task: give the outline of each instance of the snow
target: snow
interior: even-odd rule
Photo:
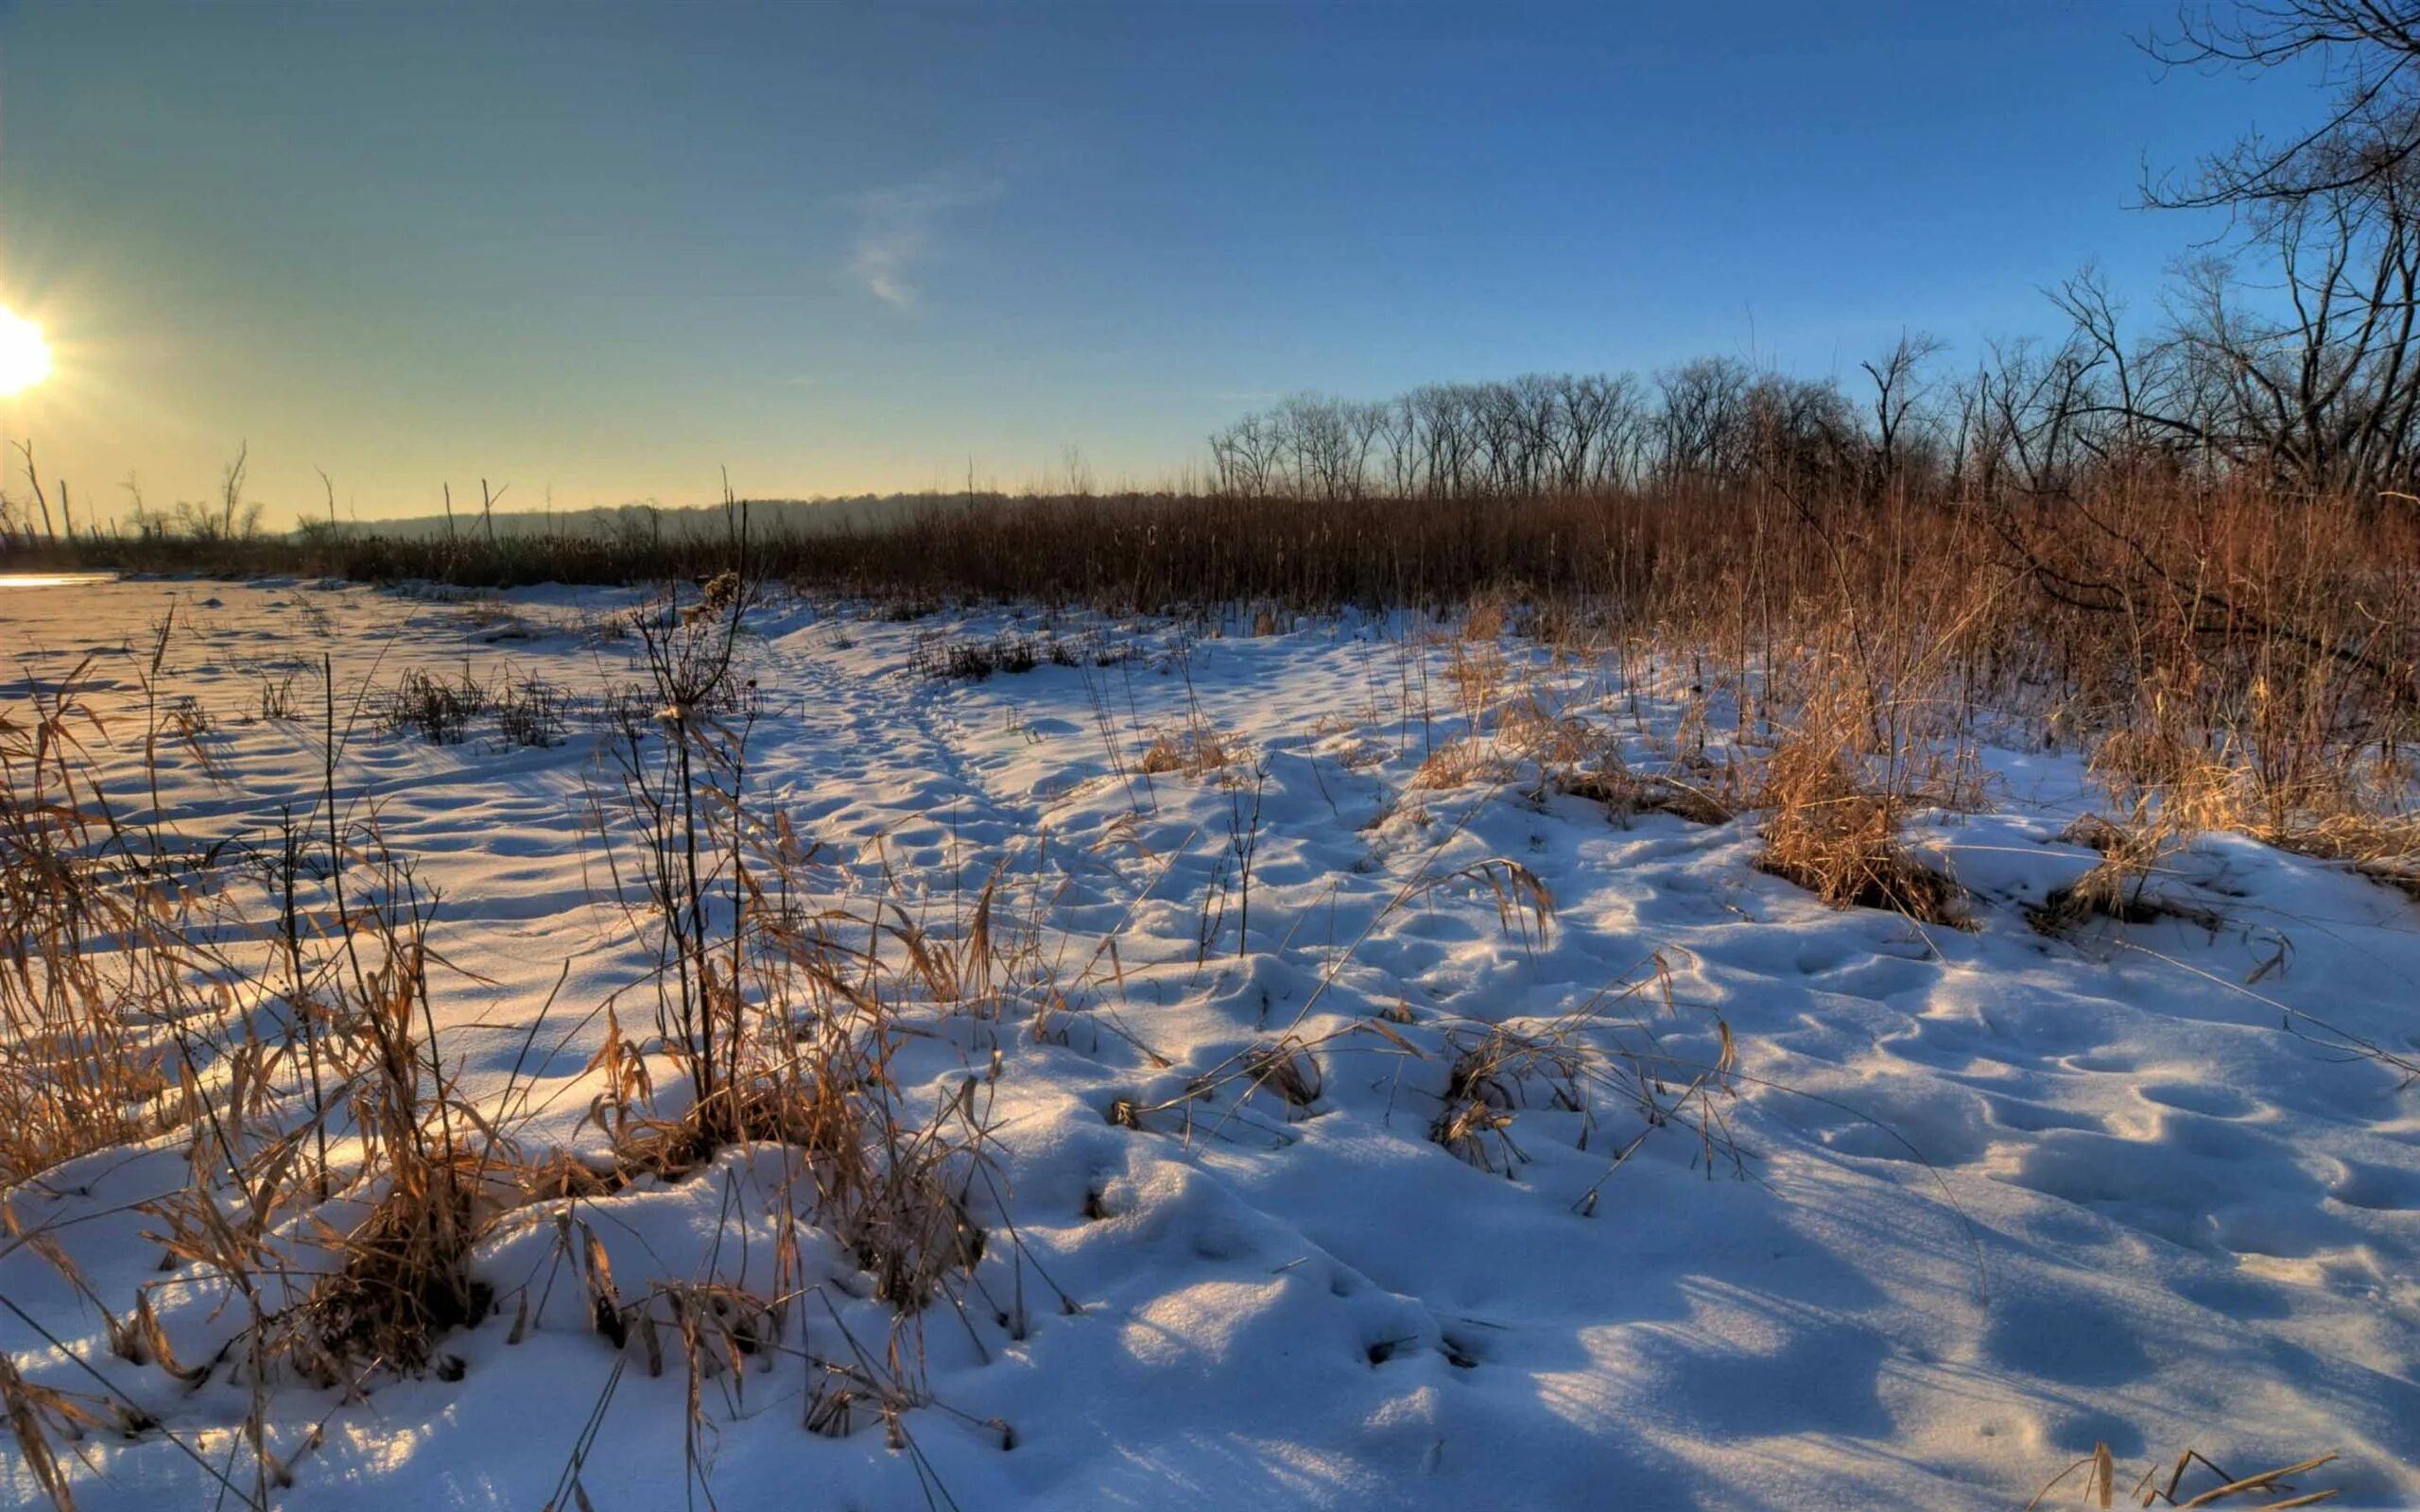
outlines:
[[[707,1383],[705,1434],[688,1444],[683,1370],[616,1372],[546,1216],[504,1229],[477,1263],[499,1295],[562,1271],[515,1343],[510,1312],[447,1340],[462,1379],[373,1380],[357,1401],[285,1383],[271,1414],[296,1480],[279,1505],[540,1506],[579,1447],[599,1509],[674,1506],[703,1479],[717,1505],[1743,1507],[2011,1506],[2103,1440],[2133,1473],[2193,1446],[2240,1475],[2334,1448],[2345,1506],[2420,1503],[2420,1091],[2347,1041],[2420,1053],[2420,906],[2341,868],[2209,834],[2165,860],[2155,885],[2174,916],[2046,936],[2024,911],[2098,858],[2058,835],[2100,799],[2073,750],[1990,748],[1987,810],[1926,816],[1911,838],[1973,894],[1973,931],[1840,911],[1755,868],[1753,820],[1708,828],[1505,783],[1416,788],[1427,754],[1471,732],[1451,676],[1457,643],[1409,617],[1295,619],[1277,634],[990,610],[894,624],[864,604],[782,597],[752,612],[742,651],[766,710],[751,744],[757,791],[787,816],[838,896],[903,877],[942,922],[996,869],[1075,972],[1109,935],[1116,947],[1063,1008],[979,1022],[935,1007],[896,1074],[914,1097],[983,1082],[1004,1177],[981,1283],[1000,1311],[934,1312],[920,1331],[933,1403],[838,1436],[806,1432],[807,1374],[771,1351]],[[173,603],[169,685],[213,713],[216,776],[173,751],[159,792],[165,818],[204,839],[311,806],[320,787],[318,659],[332,658],[339,701],[403,670],[531,674],[588,693],[631,678],[633,645],[597,633],[629,594],[549,587],[486,601],[335,585],[125,582],[12,593],[0,602],[17,700],[85,662],[120,799],[145,816],[135,665]],[[440,1040],[475,1094],[535,1086],[525,1141],[592,1150],[597,1006],[641,976],[648,955],[606,889],[587,803],[608,777],[588,725],[559,747],[520,751],[356,730],[338,769],[438,894]],[[720,1279],[769,1291],[784,1191],[774,1152],[736,1149],[679,1183],[649,1181],[576,1206],[624,1282]],[[1718,1020],[1738,1047],[1736,1090],[1701,1095],[1722,1139],[1595,1094],[1585,1114],[1554,1105],[1548,1076],[1522,1082],[1511,1124],[1464,1159],[1431,1141],[1450,1062],[1491,1026],[1565,1029],[1607,1066],[1639,1065],[1669,1106],[1720,1053]],[[222,1380],[193,1389],[109,1354],[95,1312],[22,1246],[0,1257],[0,1291],[82,1363],[7,1317],[0,1339],[31,1380],[88,1391],[97,1370],[214,1464],[227,1465],[249,1397]],[[129,1204],[183,1177],[181,1145],[95,1155],[11,1200],[19,1223],[53,1228],[101,1295],[123,1305],[161,1262]],[[1722,718],[1674,668],[1554,660],[1508,639],[1512,682],[1621,739],[1643,765]],[[218,1487],[158,1432],[80,1442],[79,1506],[194,1505]],[[1152,735],[1201,719],[1263,762],[1246,940],[1233,883],[1252,787],[1138,766]],[[911,671],[919,636],[984,640],[1052,635],[1127,659],[945,683]],[[808,1265],[830,1283],[789,1319],[824,1349],[888,1347],[891,1321],[820,1237]],[[1289,1032],[1316,1045],[1317,1101],[1190,1084]],[[1544,935],[1466,867],[1514,860],[1553,895]],[[163,1305],[170,1335],[207,1346],[233,1327],[199,1283]],[[303,718],[251,718],[262,674],[295,675]],[[0,1453],[16,1500],[37,1497],[11,1442]]]

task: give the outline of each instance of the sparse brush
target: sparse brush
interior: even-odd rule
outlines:
[[[1522,760],[1534,763],[1546,773],[1602,761],[1613,754],[1605,732],[1581,718],[1552,712],[1534,691],[1510,701],[1496,720],[1495,738],[1499,748]]]
[[[1454,690],[1457,709],[1476,730],[1492,710],[1512,674],[1505,655],[1491,637],[1483,641],[1458,640],[1451,644],[1445,674]]]
[[[263,671],[257,679],[255,710],[256,717],[264,721],[283,721],[296,718],[298,711],[293,690],[296,675],[290,672],[282,676]]]
[[[619,897],[655,951],[655,1032],[628,1035],[610,1005],[593,1111],[620,1169],[524,1157],[447,1074],[428,1000],[426,920],[400,862],[344,896],[296,880],[377,851],[373,833],[330,825],[305,866],[288,824],[281,974],[244,970],[212,943],[247,920],[198,849],[112,821],[78,746],[98,724],[66,687],[0,724],[0,1181],[24,1182],[86,1152],[170,1134],[189,1157],[189,1186],[147,1207],[183,1275],[223,1281],[236,1338],[210,1358],[177,1359],[148,1287],[103,1324],[111,1349],[185,1380],[276,1365],[343,1390],[371,1369],[448,1369],[443,1338],[491,1308],[474,1261],[500,1216],[536,1199],[596,1198],[641,1174],[680,1180],[735,1145],[763,1145],[796,1180],[785,1216],[821,1224],[899,1320],[888,1351],[812,1358],[804,1418],[819,1433],[881,1422],[898,1443],[915,1404],[918,1311],[981,1310],[1020,1330],[1027,1265],[1001,1194],[985,1073],[903,1089],[899,1047],[940,1024],[984,1041],[1014,1012],[1112,1019],[1049,972],[1032,925],[991,885],[938,919],[901,900],[959,893],[890,876],[880,896],[822,897],[793,836],[753,805],[748,737],[758,705],[735,649],[762,564],[723,546],[355,542],[341,548],[368,575],[702,579],[702,597],[608,621],[643,643],[648,683],[607,700],[623,788],[596,803]],[[1400,749],[1419,736],[1438,660],[1469,733],[1430,745],[1414,787],[1452,787],[1520,769],[1622,814],[1660,810],[1712,823],[1761,807],[1765,866],[1825,899],[1958,923],[1964,901],[1902,837],[1912,812],[1971,799],[1977,710],[2044,738],[2090,746],[2100,781],[2140,806],[2075,838],[2101,858],[2048,905],[2060,917],[2139,917],[2165,849],[2198,828],[2234,828],[2390,879],[2420,873],[2408,801],[2420,597],[2402,573],[2420,532],[2355,500],[2300,500],[2290,521],[2264,492],[2182,482],[2106,490],[2085,477],[2070,496],[1972,509],[1939,499],[1820,496],[1784,531],[1768,489],[1682,482],[1543,498],[1041,500],[845,539],[780,542],[772,570],[857,593],[904,621],[950,597],[1032,593],[1109,610],[1249,604],[1256,633],[1342,605],[1466,611],[1460,634],[1406,646]],[[1489,1024],[1399,1006],[1342,1030],[1426,1066],[1433,1141],[1474,1166],[1511,1175],[1549,1129],[1587,1145],[1601,1116],[1634,1111],[1640,1131],[1610,1151],[1609,1175],[1651,1128],[1693,1130],[1708,1163],[1743,1160],[1724,1124],[1737,1047],[1719,1022],[1685,1053],[1587,1003],[1556,1019]],[[598,1332],[660,1365],[671,1341],[696,1382],[780,1336],[798,1274],[760,1294],[717,1274],[615,1284],[592,1233],[585,1269]],[[1174,1097],[1111,1100],[1111,1124],[1175,1138],[1220,1084],[1314,1115],[1340,1063],[1328,1042],[1276,1027]],[[389,727],[450,744],[491,711],[508,742],[551,745],[567,713],[555,689],[478,683],[411,673],[382,707]],[[1503,637],[1530,630],[1611,652],[1651,772],[1517,679]],[[1145,773],[1221,774],[1231,830],[1214,886],[1249,896],[1262,766],[1194,707],[1150,741]],[[66,1446],[110,1415],[0,1363],[0,1400],[36,1487],[65,1503]],[[944,678],[1101,662],[1098,638],[919,639],[911,665]],[[1544,934],[1554,905],[1536,871],[1504,857],[1415,876],[1377,918],[1443,887],[1492,895],[1507,933]],[[146,682],[146,744],[208,748],[207,713],[158,687],[164,624]],[[2323,1458],[2180,1497],[2190,1455],[2151,1498],[2178,1507],[2278,1495]],[[258,1399],[239,1434],[274,1483]],[[290,682],[260,691],[262,717],[290,718]],[[1013,1301],[989,1295],[1003,1253],[1017,1253]],[[1679,737],[1658,747],[1656,698],[1681,708]],[[1374,688],[1366,718],[1326,733],[1384,729]]]
[[[1387,748],[1375,741],[1357,738],[1348,742],[1337,754],[1336,758],[1340,765],[1349,771],[1361,771],[1383,764],[1388,758]]]
[[[2309,856],[2349,863],[2361,873],[2385,881],[2420,875],[2420,813],[2338,812],[2314,816],[2288,833],[2260,836],[2271,843]]]
[[[217,732],[216,720],[193,695],[182,695],[171,705],[167,716],[170,730],[206,774],[215,778],[223,775],[210,743]]]
[[[509,747],[548,748],[562,744],[569,728],[570,696],[560,687],[531,676],[516,681],[504,683],[494,701],[498,731]]]
[[[1119,665],[1132,659],[1135,647],[1113,640],[1098,627],[1083,629],[1073,635],[1054,634],[1044,638],[1041,648],[1042,655],[1050,664],[1064,667],[1108,667]]]
[[[386,697],[382,721],[389,733],[413,732],[435,745],[457,745],[466,738],[472,722],[491,708],[492,692],[473,679],[467,666],[458,681],[449,681],[416,668],[406,671]]]
[[[1501,588],[1484,589],[1473,596],[1466,610],[1461,628],[1461,638],[1466,642],[1492,642],[1500,639],[1506,631],[1515,603],[1512,593]]]
[[[2256,726],[2244,745],[2231,740],[2213,748],[2195,739],[2192,724],[2178,717],[2176,698],[2150,696],[2135,722],[2109,732],[2097,744],[2091,760],[2095,775],[2137,816],[2132,829],[2170,847],[2198,833],[2222,831],[2245,833],[2281,850],[2350,865],[2359,873],[2420,897],[2420,813],[2414,813],[2411,776],[2396,754],[2358,761],[2346,753],[2328,755],[2333,744],[2323,732],[2267,733],[2271,751],[2265,756],[2252,744],[2262,737]],[[2276,699],[2264,694],[2254,698],[2255,709],[2268,709]]]
[[[1784,776],[1763,832],[1767,847],[1756,862],[1760,868],[1807,888],[1833,907],[1869,907],[1898,912],[1922,922],[1964,926],[1968,920],[1954,883],[1910,854],[1897,837],[1897,815],[1888,799],[1856,791],[1832,773],[1819,773],[1809,782]]]
[[[718,618],[740,609],[748,590],[739,571],[726,569],[707,580],[701,587],[700,599],[680,610],[683,623],[691,625]]]
[[[2099,747],[2100,769],[2147,785],[2224,791],[2233,823],[2295,842],[2336,815],[2394,815],[2410,810],[2405,754],[2420,740],[2420,582],[2399,568],[2420,551],[2420,512],[2370,493],[2280,496],[2254,472],[2152,469],[2124,450],[2014,484],[2006,457],[1902,473],[1877,494],[1875,477],[1782,464],[1718,474],[1689,468],[1565,481],[1545,491],[1405,477],[1305,501],[1273,481],[1245,491],[968,499],[966,507],[910,509],[873,530],[777,535],[749,543],[750,573],[871,599],[888,619],[921,618],[945,601],[1031,599],[1124,613],[1230,603],[1279,616],[1335,609],[1422,609],[1451,618],[1482,647],[1522,628],[1561,647],[1578,632],[1616,646],[1626,668],[1688,648],[1695,685],[1726,692],[1738,736],[1764,736],[1846,652],[1884,724],[1878,745],[1947,737],[1981,710],[2053,742]],[[729,535],[700,521],[689,531],[414,541],[353,530],[304,541],[136,537],[78,543],[79,566],[322,569],[374,582],[411,578],[457,583],[710,581],[731,568]]]
[[[1551,781],[1558,791],[1605,804],[1610,816],[1619,820],[1640,813],[1666,813],[1692,823],[1710,826],[1725,824],[1737,817],[1737,809],[1729,801],[1720,776],[1700,784],[1668,773],[1639,773],[1610,752],[1588,766],[1556,773]]]
[[[456,1092],[441,1068],[427,994],[426,914],[416,904],[408,877],[389,867],[376,903],[355,919],[354,936],[369,936],[380,957],[353,977],[357,996],[340,1024],[362,1041],[364,1068],[353,1084],[349,1111],[365,1151],[365,1182],[378,1189],[366,1220],[332,1242],[339,1266],[315,1285],[306,1305],[307,1358],[354,1365],[372,1362],[407,1373],[426,1369],[443,1334],[476,1321],[487,1310],[488,1290],[468,1273],[472,1248],[480,1229],[479,1204],[491,1175],[500,1177],[513,1154]]]
[[[677,1179],[735,1142],[758,1142],[787,1152],[806,1217],[834,1234],[904,1321],[943,1297],[963,1312],[986,1257],[1002,1251],[981,1212],[997,1203],[985,1083],[972,1075],[928,1114],[910,1119],[887,1075],[903,1002],[977,1013],[1006,976],[1038,968],[1033,940],[995,926],[990,887],[947,939],[906,913],[803,907],[802,849],[745,814],[746,734],[753,708],[731,665],[729,627],[650,622],[656,719],[633,744],[630,809],[651,858],[668,989],[664,1039],[691,1092],[678,1116],[656,1115],[653,1079],[610,1010],[596,1119],[611,1134],[624,1172],[598,1174],[559,1153],[527,1160],[494,1120],[514,1099],[475,1107],[456,1087],[438,1046],[428,974],[433,902],[368,821],[340,833],[331,763],[323,861],[291,811],[254,868],[281,925],[258,964],[210,954],[201,939],[224,921],[215,900],[178,884],[144,833],[117,829],[76,736],[85,713],[72,687],[35,694],[32,713],[0,715],[0,899],[15,960],[0,972],[0,1177],[15,1184],[81,1152],[175,1128],[186,1138],[190,1184],[141,1203],[179,1276],[143,1288],[130,1314],[103,1309],[112,1350],[196,1384],[225,1367],[252,1393],[239,1434],[253,1464],[247,1503],[267,1506],[292,1473],[269,1444],[268,1391],[280,1372],[349,1392],[372,1371],[459,1373],[444,1337],[487,1316],[494,1301],[473,1263],[481,1238],[533,1200],[608,1194],[636,1169]],[[792,1299],[763,1300],[713,1275],[654,1284],[622,1301],[597,1251],[588,1268],[600,1329],[660,1353],[676,1339],[695,1381],[776,1340]],[[0,1372],[0,1403],[39,1488],[70,1506],[72,1461],[53,1449],[110,1418],[18,1372]],[[893,1340],[890,1354],[833,1363],[824,1402],[869,1403],[905,1444],[904,1412],[922,1401],[919,1345]],[[152,1304],[155,1294],[199,1280],[223,1286],[237,1314],[233,1335],[205,1358],[179,1359]],[[1044,1279],[1010,1227],[1017,1287],[1000,1320],[1021,1336],[1027,1280]],[[98,1304],[63,1253],[36,1233],[24,1239]],[[332,1124],[347,1155],[334,1170],[326,1154]]]
[[[1029,637],[1004,631],[988,641],[949,638],[936,634],[919,634],[911,647],[908,666],[915,675],[936,679],[983,681],[995,673],[1019,674],[1033,671],[1046,653],[1058,664],[1075,664],[1047,645]]]
[[[1554,919],[1555,901],[1544,881],[1530,867],[1509,857],[1493,856],[1441,871],[1423,872],[1405,885],[1383,911],[1389,915],[1457,882],[1484,887],[1495,903],[1503,929],[1526,938],[1544,939]]]
[[[726,722],[701,714],[735,679],[727,624],[717,634],[703,620],[646,632],[661,717],[652,747],[634,735],[616,751],[623,780],[620,824],[607,841],[632,840],[652,934],[660,946],[658,1040],[692,1092],[683,1112],[663,1119],[649,1109],[656,1090],[614,1022],[597,1064],[613,1085],[590,1116],[612,1133],[622,1167],[677,1177],[738,1142],[776,1143],[801,1160],[815,1219],[837,1235],[870,1274],[876,1297],[912,1312],[982,1262],[988,1235],[973,1216],[975,1182],[990,1178],[975,1078],[919,1126],[906,1125],[886,1082],[897,1003],[909,999],[981,1013],[1011,945],[994,929],[994,888],[983,888],[955,938],[936,938],[903,906],[803,908],[776,902],[812,894],[798,848],[746,822],[748,712]]]

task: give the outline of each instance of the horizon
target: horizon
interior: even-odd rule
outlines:
[[[1893,4],[1836,19],[1757,0],[1709,23],[1532,4],[1485,20],[1435,7],[1353,8],[734,8],[695,18],[626,7],[470,9],[0,6],[0,302],[41,322],[57,360],[50,381],[0,403],[0,426],[101,519],[123,516],[131,477],[152,506],[209,495],[240,446],[272,526],[323,510],[322,468],[347,519],[429,517],[491,479],[521,509],[711,503],[726,467],[738,492],[762,499],[1050,488],[1079,470],[1105,490],[1198,477],[1209,432],[1287,393],[1376,399],[1421,385],[1548,370],[1648,372],[1704,353],[1805,376],[1847,375],[1906,330],[1943,336],[1950,367],[2053,323],[2040,289],[2091,264],[2142,306],[2214,221],[2134,208],[2144,175],[2181,169],[2253,124],[2307,121],[2314,104],[2302,80],[2162,70],[2139,44],[2171,14],[2159,4],[2063,5],[2017,19]]]

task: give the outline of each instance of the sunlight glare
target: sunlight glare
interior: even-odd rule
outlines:
[[[0,397],[12,395],[38,385],[51,374],[50,352],[39,325],[0,307]]]

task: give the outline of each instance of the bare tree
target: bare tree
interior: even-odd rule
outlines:
[[[1459,497],[1472,491],[1476,460],[1479,452],[1478,425],[1468,389],[1464,386],[1433,385],[1415,390],[1410,397],[1422,432],[1426,491],[1434,497]]]
[[[1995,499],[2012,491],[2037,498],[2063,494],[2095,455],[2098,443],[2091,433],[2098,394],[2097,366],[2085,342],[2073,336],[2054,349],[2030,339],[1991,343],[1973,375],[1952,390],[1958,416],[1955,426],[1962,438],[1959,472],[1963,492],[1979,499]]]
[[[1946,343],[1927,333],[1902,334],[1894,345],[1877,360],[1859,363],[1874,385],[1875,466],[1878,485],[1886,489],[1898,481],[1911,420],[1925,395],[1924,365],[1946,349]]]
[[[1746,365],[1730,356],[1701,359],[1657,373],[1655,381],[1662,405],[1657,423],[1658,469],[1668,475],[1734,479],[1743,474],[1749,458],[1748,394],[1754,377]]]
[[[1210,437],[1213,472],[1219,492],[1257,498],[1269,492],[1275,455],[1258,416],[1248,416]]]
[[[22,456],[29,484],[41,509],[45,536],[55,542],[57,539],[57,532],[45,494],[43,490],[35,458],[33,442],[29,438],[15,443]]]
[[[2181,13],[2176,32],[2150,39],[2149,50],[2170,66],[2262,71],[2294,65],[2316,67],[2331,98],[2322,122],[2300,134],[2273,141],[2252,132],[2202,161],[2194,177],[2148,184],[2147,198],[2157,206],[2264,210],[2317,196],[2359,189],[2402,175],[2420,151],[2420,5],[2409,0],[2245,0],[2223,9],[2212,5]]]
[[[2420,392],[2420,163],[2354,188],[2329,189],[2274,208],[2254,241],[2262,266],[2260,301],[2243,301],[2233,263],[2207,261],[2193,273],[2177,334],[2186,360],[2221,400],[2209,439],[2230,461],[2264,468],[2277,482],[2305,489],[2409,489],[2415,464],[2413,426]]]
[[[248,441],[239,443],[239,452],[222,472],[219,526],[221,539],[233,539],[237,535],[238,517],[247,507],[243,499],[248,472],[249,445]]]

